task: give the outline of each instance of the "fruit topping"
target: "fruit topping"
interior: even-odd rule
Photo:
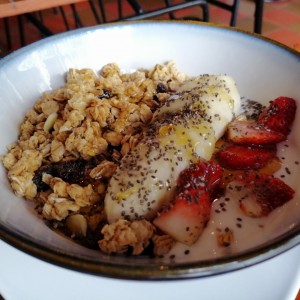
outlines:
[[[286,138],[286,136],[280,132],[274,131],[266,128],[262,125],[260,125],[253,121],[235,120],[228,125],[228,139],[232,142],[236,144],[251,145],[264,145],[275,144],[284,141]]]
[[[211,205],[210,194],[201,189],[195,190],[191,189],[180,193],[176,198],[174,203],[166,209],[161,212],[153,221],[154,225],[164,232],[168,234],[178,241],[187,245],[191,245],[196,242],[204,229],[210,217]]]
[[[193,164],[188,168],[182,171],[179,176],[177,183],[178,187],[178,193],[175,199],[174,203],[162,210],[154,220],[153,222],[155,226],[165,233],[169,234],[171,236],[176,240],[188,245],[191,245],[196,242],[204,229],[210,217],[211,207],[214,198],[219,194],[222,175],[222,169],[216,162],[212,161],[207,162],[203,161],[198,162]]]
[[[202,188],[210,194],[211,199],[214,199],[218,194],[222,177],[222,168],[214,161],[205,162],[203,161],[199,161],[196,163],[192,164],[187,168],[181,172],[177,181],[177,188],[179,192],[181,192],[187,189],[197,189]]]
[[[244,188],[245,193],[240,201],[240,207],[243,212],[247,215],[251,217],[261,217],[266,216],[270,213],[275,209],[281,206],[293,198],[295,191],[281,180],[281,179],[251,171],[240,173],[236,178],[238,183],[242,184],[241,188]],[[238,185],[236,188],[239,189]]]
[[[238,170],[255,169],[259,169],[267,165],[270,160],[276,157],[276,148],[272,147],[268,148],[248,147],[237,145],[228,145],[219,151],[216,156],[220,165],[227,169]]]
[[[286,136],[289,134],[290,128],[295,118],[296,110],[296,103],[294,99],[287,97],[282,96],[275,99],[267,108],[263,110],[259,116],[258,120],[258,124],[262,125],[271,130],[279,132]]]

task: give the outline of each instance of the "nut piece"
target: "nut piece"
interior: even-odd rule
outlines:
[[[76,215],[70,215],[66,220],[66,225],[69,230],[74,234],[77,236],[86,236],[87,230],[87,221],[85,217],[83,215],[79,214],[74,214]]]
[[[54,124],[57,119],[58,115],[57,112],[54,112],[50,114],[47,118],[44,124],[44,128],[43,126],[44,131],[50,131],[53,127]]]
[[[219,247],[230,247],[232,243],[234,240],[234,235],[232,230],[227,227],[223,230],[225,231],[220,231],[218,235],[217,236],[217,243]]]

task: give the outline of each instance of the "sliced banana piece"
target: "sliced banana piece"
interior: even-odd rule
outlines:
[[[219,76],[203,75],[186,82],[176,94],[166,101],[162,107],[157,110],[142,139],[138,145],[131,152],[124,156],[119,166],[110,181],[105,199],[105,209],[109,224],[123,218],[132,220],[142,218],[151,220],[163,206],[170,202],[175,192],[176,180],[180,172],[191,163],[201,159],[209,160],[214,152],[216,142],[223,134],[228,124],[240,108],[240,97],[233,79],[227,76]]]

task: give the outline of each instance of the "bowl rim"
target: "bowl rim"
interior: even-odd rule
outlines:
[[[129,263],[123,265],[113,262],[107,262],[91,260],[83,256],[69,254],[61,250],[47,247],[7,228],[0,224],[0,238],[4,241],[17,249],[43,261],[75,271],[109,278],[135,280],[146,280],[150,281],[157,280],[175,280],[210,277],[243,269],[263,262],[271,259],[295,247],[300,244],[300,226],[293,229],[287,234],[277,237],[274,240],[267,243],[234,255],[206,260],[184,263],[171,263],[154,262],[146,266],[141,259],[141,263],[132,265]],[[135,257],[135,262],[140,258]]]
[[[197,278],[207,277],[230,272],[238,270],[263,262],[283,253],[300,244],[300,225],[295,227],[287,233],[267,243],[235,255],[208,260],[185,263],[166,263],[156,262],[146,266],[142,263],[129,264],[123,265],[112,262],[95,261],[78,255],[72,255],[57,249],[47,247],[37,242],[22,234],[5,227],[0,221],[0,239],[6,242],[16,248],[39,259],[55,265],[76,271],[112,278],[142,280],[167,280]],[[268,43],[285,50],[294,55],[300,60],[300,52],[281,43],[255,33],[251,33],[241,29],[210,23],[197,21],[177,20],[142,20],[140,21],[129,21],[109,23],[75,29],[65,32],[59,33],[35,42],[17,50],[0,59],[0,68],[15,58],[23,55],[50,42],[89,31],[94,31],[108,28],[128,26],[134,26],[138,24],[173,24],[192,25],[206,27],[239,33]]]
[[[120,27],[130,26],[134,25],[143,24],[169,24],[192,25],[211,28],[214,29],[219,29],[223,30],[242,34],[273,45],[279,48],[284,49],[300,58],[300,52],[295,49],[280,42],[256,33],[247,31],[236,27],[231,27],[226,25],[218,24],[210,22],[206,22],[191,20],[181,20],[146,20],[126,21],[112,22],[79,28],[77,28],[67,31],[58,33],[51,36],[48,36],[34,42],[16,50],[8,54],[0,59],[0,65],[8,63],[12,59],[36,48],[42,47],[46,43],[64,38],[65,37],[72,36],[76,34],[82,34],[88,31],[94,31],[107,28]]]

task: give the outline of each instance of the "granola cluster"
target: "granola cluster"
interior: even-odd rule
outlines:
[[[133,254],[140,254],[155,234],[153,226],[145,221],[136,221],[130,225],[126,223],[107,225],[103,208],[103,201],[108,183],[123,156],[129,152],[138,142],[143,128],[149,123],[156,108],[178,89],[181,83],[187,79],[186,75],[178,71],[173,61],[163,65],[156,65],[152,70],[138,70],[132,73],[122,73],[118,65],[113,63],[105,65],[98,75],[90,69],[70,69],[66,76],[66,82],[64,86],[51,92],[45,93],[26,114],[25,119],[20,127],[20,134],[17,142],[9,146],[7,154],[2,157],[3,164],[7,170],[8,178],[16,195],[35,202],[38,211],[49,224],[60,228],[66,233],[85,242],[85,238],[89,236],[87,244],[99,244],[102,251],[109,253],[114,252],[123,252],[130,245],[133,249]],[[152,241],[159,241],[156,245],[157,253],[165,252],[174,241],[155,237]],[[160,250],[158,245],[163,245]]]

